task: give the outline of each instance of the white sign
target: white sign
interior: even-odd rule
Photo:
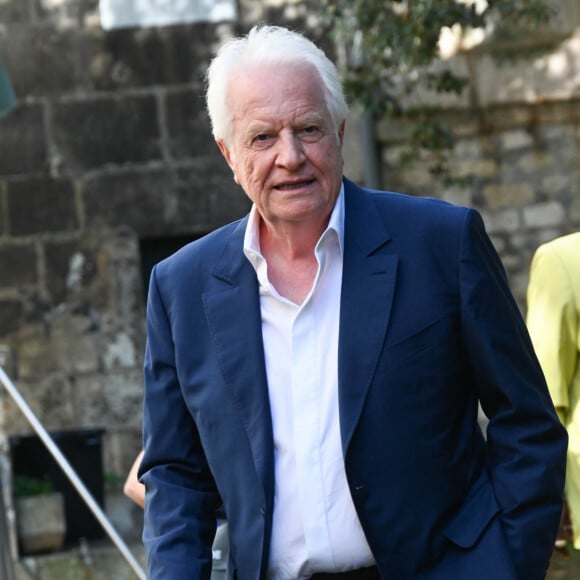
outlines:
[[[236,20],[236,0],[99,0],[101,27],[107,30],[116,28],[137,27],[148,27],[163,26],[201,21],[215,22]]]

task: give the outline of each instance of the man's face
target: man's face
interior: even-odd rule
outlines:
[[[263,219],[270,225],[276,226],[291,222],[320,222],[328,218],[340,190],[343,169],[342,146],[344,124],[336,131],[326,106],[322,82],[314,68],[307,64],[293,65],[287,64],[246,69],[234,76],[229,85],[228,102],[232,117],[231,137],[228,142],[218,141],[218,145],[234,174],[235,179],[254,203]]]

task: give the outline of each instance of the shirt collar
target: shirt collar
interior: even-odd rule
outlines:
[[[260,217],[254,203],[251,209],[245,231],[243,249],[244,253],[250,262],[256,267],[256,260],[262,256],[261,251],[259,235],[259,221]],[[344,184],[342,183],[339,193],[329,220],[328,226],[322,234],[319,241],[323,239],[329,231],[334,231],[338,237],[339,247],[342,256],[344,245],[344,217],[345,213],[344,204]]]

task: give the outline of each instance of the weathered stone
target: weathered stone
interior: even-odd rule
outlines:
[[[109,372],[106,376],[98,374],[78,376],[71,394],[75,410],[77,424],[86,427],[105,425],[112,429],[121,427],[124,429],[131,428],[138,431],[141,427],[142,415],[135,410],[142,408],[143,394],[143,381],[141,369],[135,369],[131,371],[117,372]]]
[[[104,98],[96,100],[88,100],[64,102],[55,105],[53,113],[53,131],[55,147],[63,170],[74,174],[107,164],[121,164],[157,160],[161,159],[160,139],[155,98],[151,96],[129,96],[121,98]]]
[[[63,546],[66,532],[66,525],[64,499],[64,494],[57,492],[46,494],[16,498],[15,502],[19,543],[23,554],[29,554],[38,552],[59,550]]]
[[[452,164],[452,170],[455,177],[463,177],[476,176],[480,178],[487,178],[495,176],[497,173],[497,164],[495,160],[489,159],[478,159],[474,160],[469,160],[459,161]]]
[[[576,228],[580,231],[580,196],[577,191],[572,200],[569,211],[569,216],[572,222],[576,224]],[[579,190],[580,192],[580,187]]]
[[[69,27],[77,27],[81,24],[86,13],[97,0],[88,1],[84,0],[32,0],[35,6],[35,21],[51,23],[61,29]]]
[[[66,552],[36,558],[34,564],[36,579],[41,580],[135,580],[135,573],[115,546],[91,545],[86,544],[82,550],[77,547]],[[130,549],[136,556],[141,565],[145,567],[145,555],[142,543],[131,544]],[[17,580],[29,579],[30,575],[23,573]]]
[[[156,27],[113,30],[105,32],[93,31],[90,38],[89,74],[93,83],[97,90],[108,90],[129,87],[182,84],[201,81],[201,70],[205,69],[218,43],[214,27],[198,23],[169,27]]]
[[[98,175],[86,181],[83,188],[86,217],[88,226],[97,226],[101,224],[106,224],[110,227],[127,226],[142,235],[154,235],[163,233],[167,228],[164,222],[165,206],[171,206],[172,192],[172,175],[166,170],[158,170],[135,172],[121,172],[113,174]],[[151,220],[154,215],[156,220]]]
[[[16,299],[0,299],[0,340],[4,336],[8,335],[18,328],[22,322],[23,308],[21,301]]]
[[[487,230],[490,234],[503,233],[512,233],[518,230],[521,225],[520,212],[515,209],[510,208],[497,211],[488,211],[483,213],[484,220]]]
[[[13,175],[46,170],[48,157],[46,136],[44,127],[42,106],[34,104],[30,105],[21,102],[7,117],[2,119],[0,130],[0,175]]]
[[[47,339],[49,343],[46,349],[46,354],[54,358],[57,368],[70,376],[95,372],[100,369],[101,349],[99,342],[99,336],[94,332],[95,326],[91,316],[85,316],[81,314],[71,313],[58,309],[47,316]]]
[[[30,16],[30,8],[28,0],[2,0],[0,3],[0,22],[6,25],[13,25],[17,23],[25,23]]]
[[[531,147],[533,144],[533,136],[528,131],[520,129],[513,130],[504,132],[501,137],[501,144],[502,150],[507,152],[515,150],[525,149]]]
[[[0,36],[0,53],[11,78],[16,96],[20,101],[30,96],[38,97],[72,91],[79,86],[82,77],[77,75],[80,68],[79,55],[79,37],[74,29],[63,31],[50,26],[28,24],[30,25],[15,25],[9,28],[5,37]]]
[[[75,231],[79,225],[75,196],[73,185],[70,181],[61,179],[33,178],[25,180],[10,182],[7,187],[10,223],[12,236],[24,236],[49,232],[56,232]]]
[[[561,203],[554,201],[527,206],[523,208],[523,216],[524,224],[529,227],[551,227],[560,225],[563,223],[565,216],[565,210]]]
[[[212,160],[198,160],[191,168],[180,170],[177,175],[178,179],[176,183],[177,202],[176,211],[173,217],[176,223],[181,225],[181,230],[186,232],[193,231],[199,233],[206,233],[224,224],[238,219],[247,213],[250,208],[250,201],[241,188],[234,182],[232,174],[223,159]]]
[[[533,186],[528,183],[498,183],[484,186],[483,193],[487,208],[493,210],[508,207],[521,206],[531,202],[534,198],[534,193]]]
[[[542,179],[542,189],[547,196],[553,198],[559,197],[568,191],[572,191],[572,183],[573,175],[558,173],[556,174],[547,174]]]
[[[550,152],[535,150],[520,155],[517,161],[518,168],[529,175],[533,175],[545,169],[555,165],[556,161],[555,157]]]
[[[64,301],[67,296],[67,292],[70,288],[80,284],[86,279],[87,271],[86,265],[88,260],[83,256],[75,260],[75,256],[78,252],[78,240],[63,241],[57,240],[58,241],[48,242],[44,245],[45,279],[46,286],[51,298],[52,304],[57,304]],[[78,266],[74,266],[78,263],[79,259],[82,261]]]
[[[19,244],[0,244],[0,288],[5,287],[17,287],[23,284],[34,284],[37,280],[37,258],[35,248],[30,244],[23,245]]]
[[[179,159],[196,157],[202,152],[206,155],[210,155],[216,158],[222,157],[212,135],[210,123],[205,107],[205,99],[202,88],[195,90],[189,90],[170,93],[165,96],[165,103],[169,152],[172,158]]]

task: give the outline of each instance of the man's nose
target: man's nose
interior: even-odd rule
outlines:
[[[302,164],[305,158],[303,148],[303,144],[297,136],[293,134],[282,134],[278,141],[278,152],[276,161],[279,166],[285,167],[290,169],[294,169]]]

